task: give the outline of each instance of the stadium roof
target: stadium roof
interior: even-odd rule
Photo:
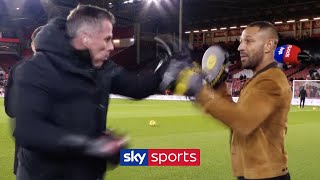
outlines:
[[[184,29],[193,29],[240,25],[259,20],[266,20],[271,22],[280,21],[285,21],[293,19],[298,20],[302,18],[311,18],[320,16],[320,4],[319,0],[183,0],[183,15]],[[153,0],[159,2],[149,6],[148,13],[141,13],[146,10],[145,1],[133,0],[133,3],[122,4],[123,1],[117,1],[112,9],[121,16],[132,17],[136,17],[140,14],[144,15],[138,18],[142,19],[157,20],[167,22],[171,22],[178,23],[179,5],[179,0]],[[158,3],[161,7],[156,7]]]
[[[302,18],[311,18],[320,16],[320,4],[318,0],[183,0],[183,22],[184,30],[216,27],[241,25],[258,20],[266,20],[271,22],[280,21],[286,21],[290,19],[298,20]],[[158,24],[169,31],[177,31],[177,25],[179,21],[179,0],[79,0],[80,3],[87,4],[91,4],[101,6],[111,10],[116,16],[119,25],[124,25],[139,21],[143,23]],[[17,24],[27,25],[37,23],[42,23],[46,21],[46,17],[40,2],[45,0],[0,0],[0,24],[9,24],[13,22]],[[54,0],[57,1],[64,1],[62,0]]]
[[[188,27],[199,27],[225,26],[229,26],[240,25],[252,22],[258,20],[266,20],[271,22],[280,21],[285,21],[293,19],[298,20],[302,18],[311,18],[315,17],[320,16],[320,4],[319,0],[198,0],[186,0],[185,8],[186,14],[185,18],[191,20],[185,22]],[[197,7],[199,8],[192,8]]]

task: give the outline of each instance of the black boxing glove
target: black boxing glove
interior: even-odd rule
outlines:
[[[190,50],[190,48],[185,42],[183,45],[181,49],[182,50],[178,50],[178,46],[177,41],[172,41],[167,43],[165,42],[161,39],[157,37],[155,37],[155,39],[160,45],[164,53],[163,52],[165,58],[162,58],[155,71],[155,72],[159,74],[161,78],[161,82],[159,88],[161,92],[163,92],[177,79],[180,72],[184,69],[193,65],[190,63],[192,62]]]

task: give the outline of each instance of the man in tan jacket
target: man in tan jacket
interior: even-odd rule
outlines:
[[[242,33],[238,49],[240,53],[242,65],[243,69],[251,69],[254,73],[254,77],[244,85],[237,103],[233,102],[227,91],[225,83],[215,88],[195,84],[197,84],[195,80],[187,85],[189,89],[193,91],[196,96],[197,103],[209,114],[232,129],[231,148],[231,154],[233,174],[240,180],[251,179],[286,180],[290,179],[288,169],[287,154],[284,148],[284,140],[287,129],[287,116],[290,108],[290,104],[292,95],[288,81],[284,73],[276,67],[273,56],[278,42],[278,36],[273,24],[264,21],[251,23]]]
[[[243,69],[252,69],[254,73],[253,78],[247,82],[241,92],[238,102],[233,104],[225,94],[224,85],[215,90],[205,87],[197,94],[197,101],[203,108],[208,113],[228,126],[232,129],[231,154],[233,173],[239,179],[263,179],[286,180],[290,179],[288,171],[287,154],[284,148],[284,139],[287,129],[287,116],[289,111],[292,94],[286,76],[281,70],[277,68],[273,58],[275,49],[278,42],[278,35],[273,25],[267,22],[253,22],[243,32],[240,39],[240,44],[238,48],[240,52],[241,60]]]

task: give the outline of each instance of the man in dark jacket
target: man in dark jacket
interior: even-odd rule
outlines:
[[[299,93],[300,101],[300,108],[304,108],[305,100],[305,99],[307,95],[307,93],[305,89],[304,90],[304,86],[303,85]]]
[[[17,105],[16,141],[22,145],[18,155],[19,163],[17,180],[72,180],[93,180],[102,179],[106,170],[106,161],[116,162],[119,157],[119,149],[124,146],[125,140],[111,136],[106,134],[106,115],[108,107],[110,93],[118,94],[138,99],[144,98],[152,94],[157,90],[162,77],[160,73],[151,73],[143,75],[139,75],[129,72],[107,59],[113,49],[112,38],[112,31],[114,20],[113,15],[106,10],[98,7],[82,5],[73,10],[66,20],[60,19],[55,19],[44,26],[36,38],[37,54],[29,61],[23,64],[16,76],[18,85],[16,94],[19,101]]]
[[[11,118],[12,118],[12,124],[15,124],[15,120],[16,114],[15,110],[17,109],[13,108],[17,105],[13,104],[18,102],[13,98],[15,97],[13,91],[14,93],[15,81],[15,72],[18,71],[19,67],[26,61],[21,60],[23,61],[20,61],[12,67],[9,73],[8,80],[5,88],[4,105],[6,114]],[[34,54],[35,53],[36,53],[35,49],[35,45],[34,40],[39,31],[41,30],[42,26],[36,28],[32,34],[31,37],[31,48]],[[16,174],[18,165],[17,154],[20,145],[15,142],[15,143],[14,164],[14,174]]]

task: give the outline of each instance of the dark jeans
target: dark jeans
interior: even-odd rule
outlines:
[[[281,176],[272,178],[260,179],[261,180],[290,180],[290,175],[288,172],[288,174]],[[236,179],[241,180],[250,180],[243,177],[239,177]]]

